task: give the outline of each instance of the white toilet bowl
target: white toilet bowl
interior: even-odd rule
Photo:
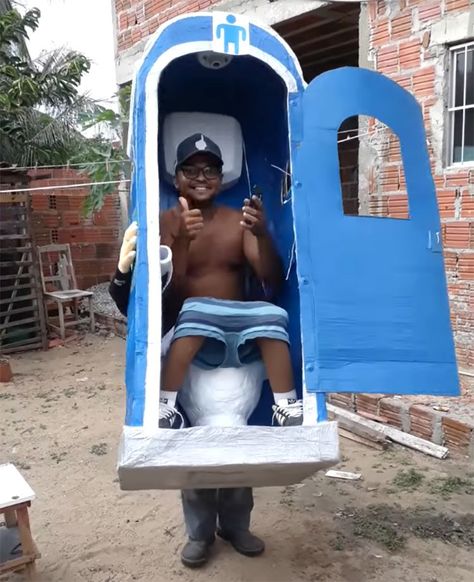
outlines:
[[[265,370],[262,362],[256,362],[237,368],[219,368],[211,370],[204,370],[193,365],[190,369],[184,386],[180,391],[179,400],[192,426],[246,426],[249,418],[255,409],[259,401],[263,382],[265,378]]]

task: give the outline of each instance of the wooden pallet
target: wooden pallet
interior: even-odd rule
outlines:
[[[30,199],[27,193],[3,194],[0,189],[0,352],[11,353],[32,349],[47,348],[47,336],[37,256],[31,234],[31,218]]]

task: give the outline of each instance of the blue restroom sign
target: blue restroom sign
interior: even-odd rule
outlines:
[[[250,43],[249,34],[249,23],[248,19],[242,16],[231,14],[224,14],[216,13],[213,18],[213,51],[232,55],[247,54]]]

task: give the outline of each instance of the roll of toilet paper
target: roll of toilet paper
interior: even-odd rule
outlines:
[[[167,278],[163,286],[163,291],[167,288],[172,278],[173,271],[172,256],[172,252],[171,248],[165,245],[160,245],[160,256],[161,276]]]

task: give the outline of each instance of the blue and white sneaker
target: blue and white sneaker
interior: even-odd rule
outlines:
[[[178,429],[182,428],[184,424],[184,420],[182,416],[178,410],[164,402],[160,402],[159,415],[159,428],[172,429]]]
[[[282,399],[272,406],[273,411],[272,424],[282,426],[300,426],[303,422],[303,401],[294,399]]]

